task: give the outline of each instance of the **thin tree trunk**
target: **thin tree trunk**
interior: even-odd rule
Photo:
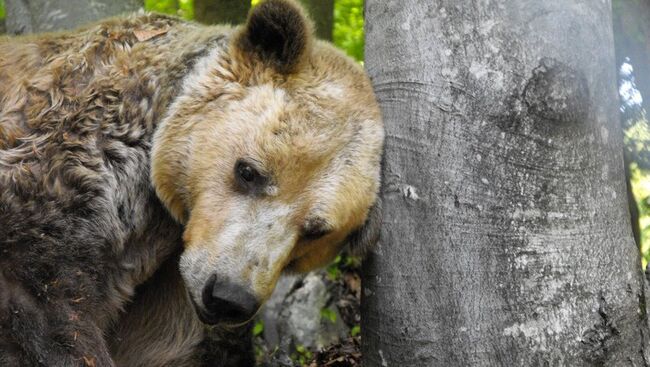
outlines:
[[[366,65],[383,109],[387,133],[383,173],[384,227],[380,246],[364,265],[362,333],[364,366],[648,366],[648,334],[643,277],[639,253],[632,236],[626,199],[618,108],[610,1],[584,0],[438,0],[366,0]]]
[[[300,0],[301,2],[308,11],[316,27],[316,33],[319,38],[332,41],[333,14],[334,8],[334,0]]]
[[[225,23],[236,24],[243,23],[245,20],[251,5],[251,1],[235,0],[194,0],[194,9],[195,19],[200,22],[207,24],[216,24]]]
[[[639,218],[640,214],[635,195],[634,194],[631,181],[631,168],[630,166],[632,162],[631,153],[624,152],[624,168],[626,185],[627,195],[627,200],[628,208],[630,215],[631,226],[633,235],[636,245],[640,248],[642,243],[640,223]]]
[[[75,28],[81,25],[106,17],[139,10],[142,6],[141,1],[134,0],[16,0],[5,0],[7,33],[15,35],[19,34],[43,32]]]

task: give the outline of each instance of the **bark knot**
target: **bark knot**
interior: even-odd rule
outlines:
[[[530,113],[543,119],[560,123],[579,123],[587,120],[589,108],[589,90],[587,80],[582,72],[572,68],[568,65],[552,58],[542,58],[539,65],[533,71],[533,75],[528,81],[523,93],[523,99]]]
[[[599,300],[598,314],[601,320],[582,334],[583,353],[583,358],[587,361],[596,365],[605,365],[610,351],[620,333],[610,316],[607,310],[607,303],[602,295]]]

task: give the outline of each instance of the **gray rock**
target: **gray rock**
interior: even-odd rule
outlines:
[[[285,301],[294,287],[296,285],[302,281],[301,277],[295,276],[282,276],[279,280],[271,297],[266,303],[261,313],[261,318],[264,324],[264,331],[263,336],[266,346],[271,350],[280,345],[281,330],[280,329],[280,320],[279,316],[281,311],[285,306]]]
[[[264,323],[263,344],[262,349],[274,353],[273,359],[277,361],[286,360],[295,351],[297,346],[301,346],[311,351],[315,351],[339,342],[349,336],[349,329],[343,321],[335,304],[327,282],[325,271],[310,273],[303,277],[294,276],[281,278],[274,293],[261,313],[261,317]],[[323,310],[328,310],[325,318]]]

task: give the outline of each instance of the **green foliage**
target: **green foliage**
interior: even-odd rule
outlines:
[[[145,0],[145,5],[144,3],[145,10],[168,14],[178,15],[186,19],[194,19],[193,6],[193,0]]]
[[[337,315],[335,311],[329,308],[325,308],[320,311],[321,318],[322,318],[329,321],[333,324],[336,323],[337,319]]]
[[[293,361],[301,366],[307,365],[312,359],[313,355],[311,351],[310,351],[302,345],[297,345],[295,348],[295,352],[290,355],[292,356],[290,356]]]
[[[257,321],[256,321],[252,331],[254,337],[261,335],[264,329],[264,326],[263,321],[259,320]]]
[[[341,265],[341,255],[338,255],[332,263],[328,266],[326,270],[327,274],[327,278],[332,281],[337,281],[341,276],[340,263]]]
[[[362,259],[360,257],[349,255],[344,255],[343,261],[343,265],[342,265],[344,269],[359,269],[362,263]]]
[[[640,250],[642,254],[642,265],[644,269],[650,259],[650,206],[647,204],[650,199],[650,172],[639,169],[638,165],[632,163],[630,173],[632,186],[639,210],[639,223],[641,231],[641,239]]]
[[[175,14],[178,10],[178,2],[175,0],[145,0],[145,10],[152,11],[169,14]]]
[[[627,154],[634,158],[630,168],[630,177],[634,195],[637,201],[637,206],[639,210],[639,221],[641,232],[641,241],[640,248],[643,258],[643,267],[645,268],[650,259],[650,167],[646,167],[648,159],[644,155],[649,151],[650,145],[650,128],[647,120],[644,118],[635,122],[625,130],[624,140],[626,149],[628,150]]]
[[[356,325],[352,327],[350,331],[350,336],[355,337],[360,334],[361,330],[360,325]]]
[[[5,7],[4,0],[0,0],[0,19],[4,19],[5,17]]]
[[[193,0],[179,0],[179,11],[181,12],[181,16],[187,19],[194,19],[194,7]]]
[[[345,51],[349,55],[358,61],[362,61],[364,57],[364,35],[363,0],[335,0],[334,10],[333,39],[334,44]]]
[[[350,270],[359,268],[361,264],[361,259],[357,257],[345,254],[341,255],[338,255],[330,265],[326,269],[327,274],[327,278],[331,281],[338,281],[341,277],[344,270]]]
[[[363,0],[335,0],[334,6],[333,29],[333,40],[334,44],[343,50],[349,55],[358,61],[362,61],[364,55]],[[193,0],[145,0],[144,3],[146,11],[153,11],[162,13],[178,15],[186,19],[194,19],[193,6]],[[4,16],[3,0],[0,0],[0,18]],[[250,0],[253,6],[257,5],[262,0]]]

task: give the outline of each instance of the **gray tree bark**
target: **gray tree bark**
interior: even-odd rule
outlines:
[[[243,23],[245,20],[251,5],[251,1],[233,0],[194,0],[194,9],[195,19],[200,22],[207,24],[216,24],[225,23],[236,24]]]
[[[13,35],[44,32],[75,28],[81,25],[107,17],[138,10],[142,7],[142,2],[137,0],[12,0],[5,0],[7,32]]]
[[[626,200],[613,45],[611,3],[607,0],[439,0],[366,0],[366,65],[383,110],[387,133],[383,175],[384,225],[381,244],[364,265],[362,331],[364,366],[645,366],[649,364],[645,291],[639,253],[632,236]]]
[[[314,22],[316,29],[316,33],[318,38],[332,41],[333,18],[334,4],[334,0],[300,0],[309,13]]]

